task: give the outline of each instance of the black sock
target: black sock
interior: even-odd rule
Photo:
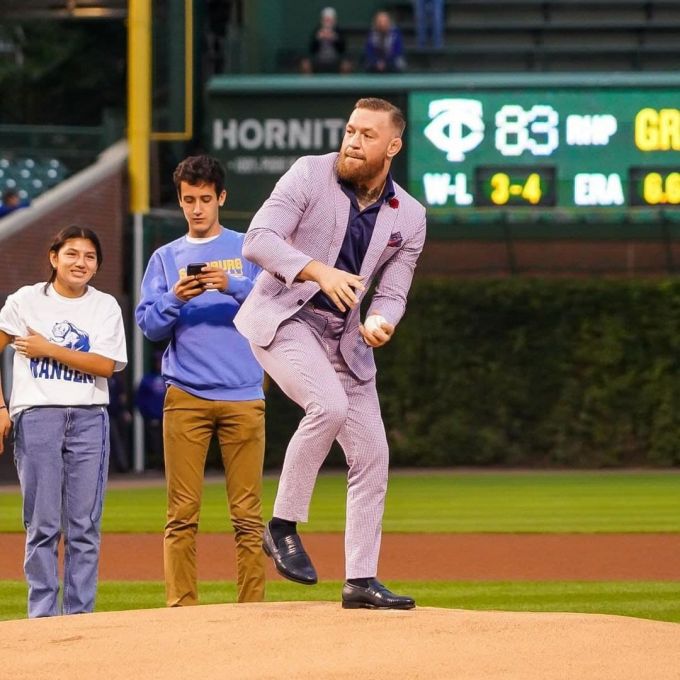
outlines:
[[[350,584],[365,588],[369,587],[369,582],[372,578],[357,578],[353,579],[347,579],[347,582]]]
[[[269,524],[270,531],[274,542],[278,544],[279,540],[289,535],[296,534],[297,532],[296,528],[297,524],[296,522],[290,521],[275,517],[273,517]]]

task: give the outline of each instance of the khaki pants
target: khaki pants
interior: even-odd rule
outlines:
[[[263,601],[265,576],[262,542],[263,527],[261,502],[264,449],[264,401],[214,401],[198,398],[171,385],[166,394],[163,426],[165,467],[167,486],[167,519],[164,538],[164,562],[167,606],[197,605],[196,535],[198,527],[206,457],[212,434],[217,433],[224,467],[230,515],[235,534],[237,561],[238,602]]]

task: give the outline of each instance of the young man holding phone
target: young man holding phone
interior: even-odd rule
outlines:
[[[162,373],[168,386],[164,407],[163,439],[167,490],[167,519],[164,538],[164,558],[167,606],[197,605],[196,542],[206,456],[213,433],[218,437],[224,466],[229,507],[236,540],[238,602],[262,601],[264,596],[264,558],[261,549],[263,528],[261,499],[264,435],[263,373],[248,344],[235,328],[232,320],[251,289],[260,269],[242,257],[243,234],[226,229],[219,224],[219,208],[225,203],[224,172],[218,161],[210,156],[194,156],[181,161],[173,175],[180,205],[188,225],[187,234],[153,252],[142,282],[141,300],[136,310],[136,321],[150,341],[170,340],[162,361]]]

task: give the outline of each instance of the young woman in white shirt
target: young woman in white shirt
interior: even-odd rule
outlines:
[[[23,499],[23,519],[27,534],[24,568],[28,584],[28,616],[34,617],[93,612],[97,582],[102,508],[108,468],[109,445],[107,376],[126,367],[127,357],[121,309],[113,297],[89,285],[102,263],[102,249],[97,235],[90,229],[72,225],[58,232],[49,249],[50,280],[21,288],[8,297],[0,313],[0,352],[11,343],[15,349],[10,402],[5,401],[0,380],[0,453],[11,426],[14,430],[14,453]],[[64,575],[62,599],[59,603],[58,543],[64,537]]]

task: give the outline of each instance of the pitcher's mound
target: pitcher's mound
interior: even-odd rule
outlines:
[[[485,612],[423,608],[405,612],[390,611],[342,610],[339,604],[298,602],[233,605],[216,605],[176,609],[141,610],[0,623],[0,676],[5,680],[100,678],[108,680],[262,679],[407,678],[471,680],[494,678],[505,680],[622,680],[663,680],[680,677],[680,625],[625,617],[567,614]]]

